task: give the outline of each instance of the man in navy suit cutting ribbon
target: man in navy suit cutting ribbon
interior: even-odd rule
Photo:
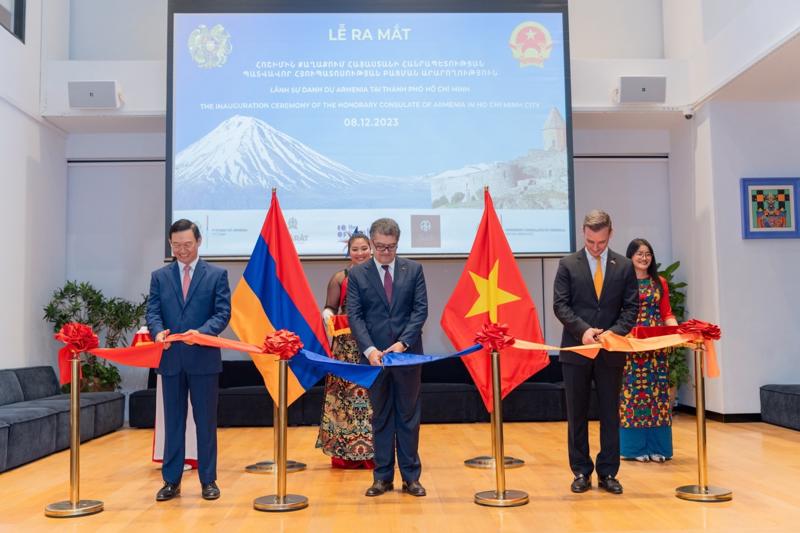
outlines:
[[[216,483],[218,378],[222,368],[220,348],[193,345],[189,342],[177,342],[165,347],[158,371],[162,379],[166,436],[162,472],[164,484],[155,497],[157,501],[167,501],[179,495],[185,455],[185,431],[188,400],[190,395],[197,430],[198,468],[202,497],[210,501],[219,498],[220,491]],[[147,326],[155,341],[162,342],[171,332],[180,333],[189,332],[218,335],[227,327],[231,313],[231,295],[226,270],[210,264],[199,258],[198,252],[202,241],[198,226],[185,218],[173,223],[169,231],[169,242],[176,261],[152,273],[146,317]]]

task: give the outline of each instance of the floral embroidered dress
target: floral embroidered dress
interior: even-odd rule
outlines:
[[[324,404],[316,447],[332,458],[332,466],[339,468],[373,468],[374,449],[371,420],[372,416],[372,407],[366,389],[334,375],[327,374],[324,391]],[[332,354],[335,359],[353,363],[360,363],[360,354],[355,340],[347,329],[346,314],[333,317],[340,331],[333,330]],[[345,305],[345,297],[347,290],[347,269],[341,287],[339,302],[339,311],[343,312]]]
[[[673,455],[671,430],[672,416],[669,394],[669,380],[668,349],[627,354],[621,393],[620,410],[620,445],[621,455],[625,458],[658,455],[669,458]],[[660,278],[661,286],[659,291],[654,290],[651,278],[638,279],[639,288],[640,308],[635,326],[661,326],[669,318],[673,318],[666,279]]]

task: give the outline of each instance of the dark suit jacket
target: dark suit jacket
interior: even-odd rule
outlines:
[[[182,333],[192,328],[204,334],[219,335],[227,326],[231,313],[231,295],[226,270],[208,263],[201,259],[196,265],[185,303],[182,293],[179,265],[176,261],[157,270],[152,273],[146,317],[147,326],[153,339],[163,330],[168,329],[173,333]],[[205,374],[220,373],[222,369],[220,349],[177,342],[163,353],[159,369],[163,375],[175,375],[183,371],[190,374]]]
[[[363,359],[363,353],[370,345],[382,351],[400,340],[409,346],[408,351],[412,353],[422,353],[421,333],[428,311],[426,286],[422,266],[417,262],[396,256],[391,306],[387,300],[381,276],[373,259],[351,269],[348,284],[346,306],[351,331],[356,340]]]
[[[582,344],[583,333],[590,327],[601,328],[625,336],[635,324],[639,309],[638,282],[631,262],[628,258],[609,250],[600,300],[598,302],[585,248],[561,259],[554,283],[554,313],[563,325],[562,346],[573,346]],[[610,366],[625,366],[625,353],[601,351],[596,360]],[[558,359],[562,362],[577,364],[589,364],[590,360],[578,354],[568,351],[561,351]]]

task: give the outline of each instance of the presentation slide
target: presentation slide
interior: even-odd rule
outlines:
[[[249,256],[275,188],[297,250],[303,256],[342,256],[348,236],[355,230],[367,231],[372,220],[393,217],[401,226],[400,253],[408,255],[454,255],[469,253],[483,208],[484,186],[490,191],[512,249],[518,254],[552,254],[570,252],[572,243],[568,84],[563,13],[175,13],[173,17],[170,174],[172,220],[187,218],[197,222],[204,234],[204,256]]]

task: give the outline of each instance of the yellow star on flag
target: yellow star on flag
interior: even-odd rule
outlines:
[[[488,311],[491,323],[497,323],[497,310],[500,305],[520,300],[520,297],[504,290],[500,289],[498,285],[499,269],[499,260],[496,260],[487,278],[484,278],[471,271],[469,273],[478,293],[478,297],[465,317],[468,318]]]

